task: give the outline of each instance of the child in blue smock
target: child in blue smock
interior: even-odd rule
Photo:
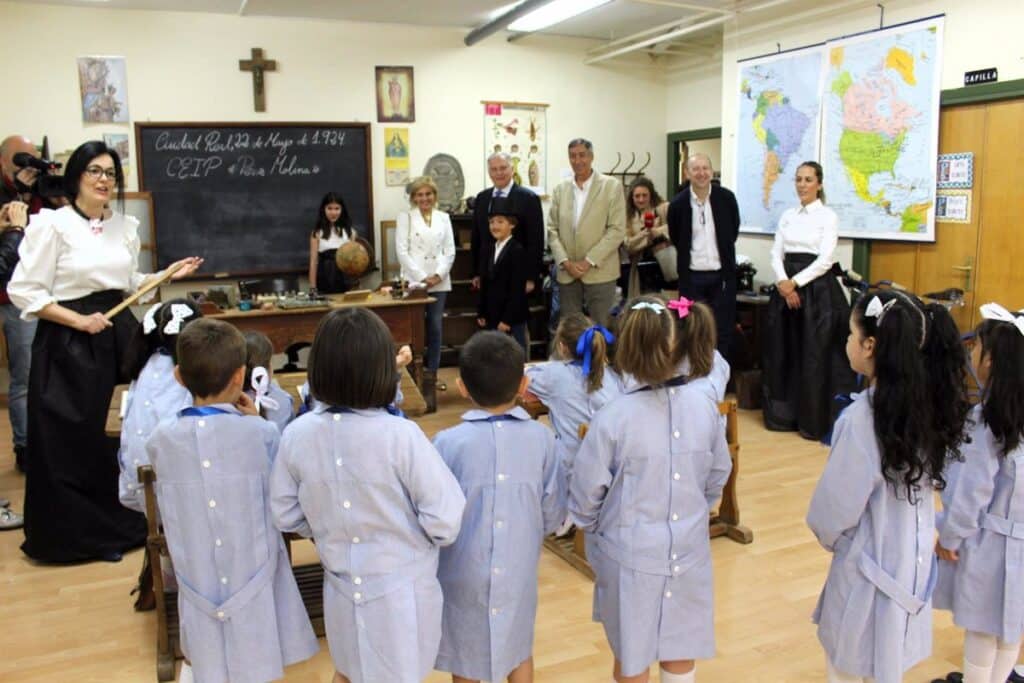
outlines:
[[[319,647],[295,581],[282,536],[274,526],[269,505],[269,479],[279,440],[278,428],[259,417],[251,399],[242,390],[245,373],[246,345],[242,334],[229,323],[202,318],[186,327],[178,337],[175,376],[191,393],[194,405],[181,410],[176,419],[159,424],[145,446],[156,475],[157,498],[177,581],[181,649],[200,683],[266,682],[284,677],[284,666],[313,657]]]
[[[695,679],[694,659],[714,656],[713,586],[708,523],[710,506],[719,498],[731,470],[731,462],[715,399],[702,387],[677,374],[678,357],[676,315],[657,297],[643,296],[628,303],[620,320],[614,360],[622,375],[634,378],[628,390],[595,416],[577,454],[570,484],[569,511],[577,526],[587,532],[587,555],[595,572],[594,619],[602,623],[615,657],[613,675],[618,683],[646,683],[651,663],[660,662],[661,683],[692,683]]]
[[[149,464],[145,449],[145,444],[156,425],[164,419],[173,418],[179,410],[191,404],[191,395],[174,377],[173,370],[176,363],[175,346],[178,334],[189,323],[202,317],[199,309],[191,300],[176,299],[163,303],[155,304],[148,309],[133,338],[126,357],[124,371],[132,380],[124,400],[123,416],[118,456],[120,469],[119,484],[120,503],[129,508],[145,514],[143,487],[138,480],[138,466]]]
[[[433,442],[462,487],[467,499],[460,535],[454,544],[442,550],[438,574],[444,594],[442,634],[436,669],[451,672],[454,683],[485,680],[527,683],[533,681],[532,649],[537,602],[537,568],[543,537],[554,530],[565,517],[565,499],[554,434],[548,427],[532,420],[526,411],[515,403],[529,381],[523,376],[524,352],[514,339],[497,331],[477,332],[459,352],[459,393],[473,401],[475,407],[462,415],[462,423],[439,433]]]
[[[1024,317],[994,303],[980,307],[985,320],[978,328],[970,359],[983,390],[980,404],[973,408],[969,441],[957,477],[944,497],[945,516],[939,528],[938,552],[941,570],[952,575],[951,605],[954,623],[965,629],[963,683],[1005,682],[1016,663],[1024,630],[1024,575],[1021,560],[1024,556],[1024,540],[1017,525],[1024,525]]]
[[[300,400],[297,416],[301,416],[316,407],[316,402],[311,393],[308,379],[297,390]],[[390,414],[400,417],[406,416],[401,408],[404,398],[401,388],[401,380],[400,377],[392,403],[388,405],[387,410]],[[410,345],[403,345],[398,350],[395,361],[400,374],[406,366],[410,364],[413,358]]]
[[[399,380],[390,331],[374,312],[357,307],[332,310],[320,323],[309,357],[309,380],[315,408],[295,419],[284,433],[271,484],[273,512],[278,528],[313,538],[325,569],[324,618],[337,683],[412,683],[420,681],[433,669],[441,634],[442,595],[437,576],[439,549],[456,540],[466,500],[458,483],[422,430],[413,422],[387,413]]]
[[[618,375],[608,362],[610,344],[614,342],[613,334],[601,326],[595,325],[580,312],[562,318],[555,335],[556,348],[561,359],[534,365],[525,369],[529,382],[528,390],[549,408],[551,423],[560,442],[566,476],[570,475],[574,458],[580,444],[579,431],[580,424],[588,424],[601,408],[621,393],[621,383]]]
[[[293,418],[294,412],[292,397],[274,380],[271,364],[273,348],[269,338],[263,333],[252,331],[244,332],[247,350],[245,391],[254,401],[260,414],[278,427],[281,432]]]
[[[846,350],[852,369],[866,378],[869,389],[856,395],[835,424],[830,454],[811,501],[806,521],[823,547],[834,555],[813,619],[826,656],[828,681],[842,683],[872,679],[878,683],[902,682],[904,672],[930,655],[932,639],[931,598],[937,576],[934,559],[934,490],[943,488],[947,458],[958,456],[968,409],[964,379],[965,356],[958,331],[947,311],[939,305],[925,306],[911,296],[895,290],[881,290],[863,295],[851,312]]]

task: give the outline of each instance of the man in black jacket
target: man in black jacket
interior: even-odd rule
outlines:
[[[494,153],[488,159],[488,173],[493,185],[476,195],[474,207],[474,224],[471,243],[474,288],[479,289],[482,277],[487,271],[488,265],[486,261],[488,251],[493,248],[494,241],[489,228],[489,213],[493,199],[507,198],[520,222],[514,232],[514,238],[525,248],[528,267],[528,278],[525,285],[527,295],[542,283],[544,231],[543,211],[539,197],[531,191],[513,183],[513,173],[510,156],[505,153]]]
[[[31,356],[31,346],[37,322],[20,319],[20,310],[10,302],[5,289],[18,263],[18,250],[31,214],[35,214],[44,206],[43,201],[32,189],[39,173],[34,169],[18,167],[13,161],[14,154],[23,152],[39,157],[38,152],[29,140],[21,136],[11,136],[0,142],[0,319],[7,344],[10,380],[8,402],[17,467],[23,471],[27,465],[27,387]],[[0,529],[4,528],[5,519],[0,516]]]
[[[710,157],[699,153],[691,156],[687,161],[687,172],[689,180],[671,202],[668,211],[669,236],[676,247],[680,295],[709,304],[713,310],[717,324],[719,352],[728,360],[735,318],[736,304],[735,244],[740,226],[740,216],[736,198],[731,191],[711,182],[713,173]]]

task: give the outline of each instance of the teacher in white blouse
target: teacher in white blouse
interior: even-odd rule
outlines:
[[[786,210],[780,219],[771,253],[771,260],[776,282],[769,305],[766,329],[762,344],[763,411],[767,429],[783,431],[798,430],[805,438],[819,440],[828,434],[838,412],[835,395],[855,390],[855,378],[845,354],[845,342],[848,332],[850,308],[836,276],[840,271],[835,259],[838,236],[838,219],[834,211],[824,205],[823,168],[817,163],[809,160],[797,168],[795,183],[800,206]]]
[[[396,235],[396,252],[401,268],[401,278],[410,283],[419,283],[426,287],[434,301],[426,306],[426,337],[427,345],[422,389],[428,412],[436,411],[436,376],[440,361],[444,309],[447,296],[451,289],[449,273],[455,259],[454,233],[448,214],[436,209],[437,187],[432,178],[424,176],[412,181],[408,187],[411,209],[400,213],[397,218]]]
[[[124,179],[119,156],[99,140],[79,146],[68,160],[63,181],[70,204],[57,210],[44,209],[31,218],[19,250],[20,258],[7,292],[26,320],[39,319],[33,343],[28,392],[28,445],[23,552],[42,562],[72,562],[99,559],[116,562],[124,551],[142,545],[146,534],[145,517],[120,505],[118,498],[118,439],[105,436],[107,411],[114,386],[125,379],[120,368],[126,346],[138,323],[127,309],[109,319],[103,313],[122,301],[125,293],[137,290],[151,277],[138,272],[139,237],[137,220],[109,208],[115,194],[121,210]],[[174,279],[192,274],[203,259],[183,259]]]

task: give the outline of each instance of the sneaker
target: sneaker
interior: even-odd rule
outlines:
[[[20,528],[24,526],[24,520],[23,516],[14,512],[7,508],[0,510],[0,530],[12,530]]]
[[[10,500],[5,498],[0,498],[0,508],[8,508],[10,505]]]

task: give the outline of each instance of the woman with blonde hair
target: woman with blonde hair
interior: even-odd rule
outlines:
[[[426,306],[426,336],[427,344],[422,389],[428,412],[436,411],[436,377],[439,366],[445,301],[451,288],[449,273],[455,258],[454,234],[448,214],[436,208],[438,190],[434,180],[427,175],[413,180],[407,187],[411,208],[398,214],[396,232],[396,252],[401,268],[401,277],[411,285],[425,287],[434,301]]]

